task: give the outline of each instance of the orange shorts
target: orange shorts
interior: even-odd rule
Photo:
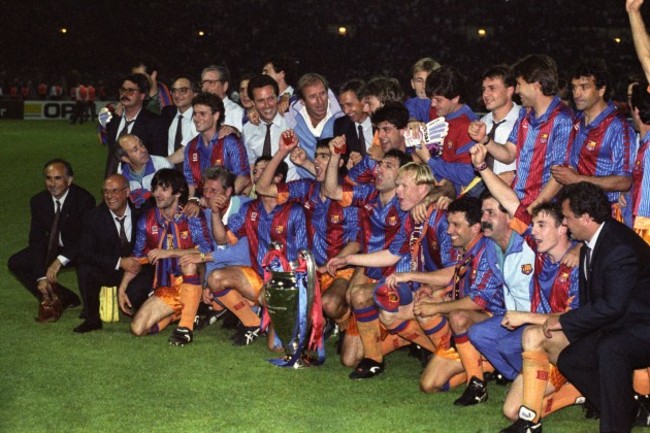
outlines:
[[[170,287],[164,286],[159,287],[154,290],[154,295],[161,299],[163,302],[174,310],[174,312],[181,312],[183,305],[180,300],[180,287],[183,282],[183,276],[179,276],[172,279]]]
[[[634,221],[634,230],[640,237],[646,241],[646,243],[650,244],[650,218],[647,217],[637,216]]]
[[[344,268],[346,269],[341,269],[336,272],[335,276],[331,276],[330,274],[326,272],[320,275],[319,280],[320,285],[321,293],[324,293],[332,284],[336,279],[343,279],[349,282],[354,272],[355,268]]]
[[[618,203],[612,203],[611,206],[612,214],[611,214],[613,219],[620,222],[624,223],[624,219],[622,213],[622,211]]]
[[[257,297],[259,295],[264,283],[262,279],[256,271],[251,267],[245,266],[241,266],[237,267],[243,272],[244,276],[255,292]]]

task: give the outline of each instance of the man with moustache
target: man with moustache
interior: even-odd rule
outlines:
[[[272,157],[277,153],[281,134],[289,128],[286,120],[278,110],[278,86],[275,80],[268,75],[256,74],[250,80],[248,84],[248,94],[261,120],[257,125],[250,122],[244,125],[244,142],[247,152],[249,165],[253,168],[256,160],[260,157]],[[289,168],[287,182],[298,178],[297,169],[293,162],[288,158],[284,158]]]
[[[99,311],[100,307],[99,298],[101,286],[118,286],[125,271],[137,272],[138,276],[128,285],[126,293],[132,304],[132,311],[137,311],[147,298],[151,290],[153,275],[150,265],[143,269],[137,259],[131,256],[135,240],[136,224],[141,213],[128,202],[130,190],[127,179],[119,174],[109,176],[104,182],[102,188],[103,202],[85,216],[79,250],[83,252],[77,270],[79,286],[84,306],[85,321],[73,329],[76,333],[85,333],[102,329]]]
[[[116,156],[117,140],[123,134],[130,133],[138,136],[147,148],[150,154],[154,155],[167,156],[167,143],[165,130],[158,115],[147,110],[143,106],[149,87],[147,77],[142,74],[135,73],[125,77],[119,90],[119,100],[122,110],[121,116],[113,116],[106,126],[108,154],[106,163],[105,176],[116,173],[119,161]]]
[[[89,192],[73,183],[73,170],[69,162],[61,159],[52,159],[43,166],[43,172],[46,190],[35,195],[30,199],[31,221],[28,247],[11,256],[8,262],[8,268],[27,289],[39,300],[51,297],[54,292],[61,300],[63,308],[74,307],[80,304],[79,296],[58,282],[58,274],[63,267],[75,265],[79,254],[80,229],[85,213],[95,206],[95,199]]]

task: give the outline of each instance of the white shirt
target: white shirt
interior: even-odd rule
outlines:
[[[192,118],[193,116],[193,107],[191,106],[182,114],[178,109],[168,130],[168,155],[172,155],[175,151],[174,147],[179,115],[183,116],[181,121],[182,131],[182,139],[181,144],[183,147],[196,136],[198,132]]]
[[[120,230],[120,223],[116,220],[124,217],[124,227],[126,235],[128,241],[131,241],[132,226],[132,222],[131,209],[127,204],[124,216],[120,217],[113,212],[113,211],[109,209],[109,212],[112,218],[117,231],[119,238]],[[115,270],[119,270],[121,259],[119,257],[116,265]]]
[[[56,201],[60,202],[61,210],[62,210],[66,199],[70,189],[67,189],[61,198],[58,199],[53,196],[51,196],[55,214],[57,209]],[[62,264],[65,267],[70,261],[68,258],[62,255],[58,255],[57,258]],[[63,247],[63,243],[62,236],[59,230],[59,234],[58,245],[59,247]]]
[[[236,103],[229,99],[227,95],[223,99],[225,110],[225,118],[223,124],[225,124],[237,128],[238,131],[243,132],[243,117],[244,113],[243,108]]]
[[[122,131],[126,125],[126,114],[124,113],[121,117],[120,123],[118,127],[117,133],[115,139],[119,138]],[[142,109],[142,107],[138,112],[131,120],[128,126],[128,128],[126,132],[130,134],[133,128],[135,122],[138,116]]]
[[[332,113],[330,105],[331,105],[331,101],[328,101],[328,107],[326,115],[316,126],[313,126],[311,119],[307,111],[307,107],[303,105],[300,111],[300,113],[304,119],[307,126],[311,133],[315,137],[320,137],[323,129],[328,120],[332,117]]]
[[[604,226],[604,222],[600,224],[600,225],[592,237],[588,242],[585,242],[586,246],[589,248],[588,252],[589,256],[589,260],[590,262],[593,254],[593,252],[595,247],[599,236]],[[588,278],[589,268],[588,270],[585,265],[584,273],[586,278]],[[586,256],[585,259],[586,261]]]
[[[244,143],[247,153],[249,165],[253,166],[257,158],[263,155],[263,150],[266,134],[266,124],[262,119],[258,126],[249,122],[245,124],[243,133],[244,139]],[[272,155],[278,152],[280,136],[283,131],[290,129],[288,124],[284,117],[277,112],[271,124],[271,149]],[[287,181],[293,180],[298,178],[295,165],[291,162],[288,156],[285,160],[289,167],[287,177]]]
[[[513,103],[513,106],[503,120],[505,120],[505,122],[501,124],[496,128],[494,139],[497,144],[505,145],[515,124],[518,119],[521,106]],[[494,162],[494,166],[493,170],[496,175],[504,172],[516,170],[516,161],[509,164],[505,164],[500,162],[495,159]],[[494,124],[493,113],[489,112],[480,119],[480,120],[486,124],[486,133],[492,129],[492,125]]]
[[[362,126],[362,130],[366,146],[366,150],[369,150],[372,146],[374,135],[371,120],[369,115],[363,122],[359,123],[355,123],[355,128],[358,135],[358,126]]]

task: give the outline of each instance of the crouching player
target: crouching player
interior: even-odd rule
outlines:
[[[307,239],[305,215],[301,205],[293,203],[278,204],[275,198],[259,195],[257,199],[243,204],[237,213],[231,215],[225,227],[218,207],[213,208],[212,233],[217,244],[223,246],[236,244],[244,237],[248,238],[248,250],[251,266],[231,266],[216,270],[209,276],[208,285],[215,298],[237,316],[242,323],[233,337],[233,344],[239,346],[249,345],[261,335],[261,320],[256,311],[259,305],[259,295],[262,288],[264,271],[262,264],[271,243],[275,242],[281,245],[288,260],[296,260],[300,250],[307,248]],[[284,182],[288,169],[286,162],[281,162],[274,172],[273,181],[275,185]],[[274,349],[273,338],[268,338],[269,349]]]
[[[201,296],[200,279],[196,263],[181,264],[181,260],[184,256],[195,255],[200,258],[199,262],[204,261],[205,254],[211,251],[209,232],[202,211],[195,217],[186,217],[182,212],[182,207],[188,200],[188,186],[182,174],[174,169],[161,169],[152,178],[152,189],[156,204],[156,208],[150,210],[138,220],[134,256],[155,265],[154,293],[142,306],[135,315],[131,323],[131,330],[134,335],[139,336],[158,332],[174,321],[180,319],[179,325],[169,338],[169,344],[182,346],[193,341],[194,320]],[[118,298],[120,307],[125,313],[130,314],[131,304],[126,292],[127,285],[138,274],[126,271],[118,289]]]

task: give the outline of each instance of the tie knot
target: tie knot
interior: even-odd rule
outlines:
[[[115,217],[115,220],[119,222],[121,226],[122,225],[123,225],[126,218],[126,215],[121,218],[119,217]]]
[[[271,123],[266,123],[265,125],[268,131],[269,128],[270,129],[273,124]]]
[[[61,202],[59,200],[55,200],[56,206],[56,210],[57,212],[60,211],[61,207]]]
[[[183,115],[181,114],[178,115],[178,120],[182,120],[183,119]]]

